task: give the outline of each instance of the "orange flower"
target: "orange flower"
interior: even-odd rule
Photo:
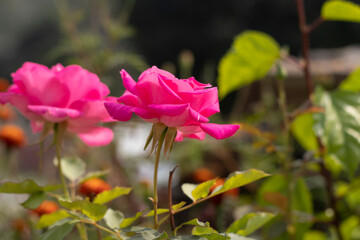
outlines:
[[[211,180],[215,178],[216,177],[214,173],[209,169],[204,167],[199,167],[201,168],[198,168],[193,172],[192,177],[195,182],[199,183]]]
[[[58,206],[54,201],[48,201],[46,200],[42,202],[39,207],[31,211],[40,217],[41,216],[45,214],[49,214],[54,212],[58,210],[59,207]]]
[[[13,119],[15,116],[15,114],[13,110],[7,105],[0,105],[0,119],[2,119],[6,121]]]
[[[8,88],[10,86],[10,82],[6,79],[4,78],[0,78],[0,92],[5,92]]]
[[[90,198],[91,199],[101,192],[106,191],[111,189],[111,186],[103,180],[99,178],[92,178],[90,179],[85,181],[80,185],[79,192],[83,195]]]
[[[8,147],[20,147],[24,145],[26,141],[25,135],[22,129],[15,125],[11,124],[5,124],[7,125],[3,125],[0,129],[0,140],[4,142]]]
[[[237,197],[239,194],[239,190],[238,188],[234,188],[212,198],[213,203],[218,204],[220,204],[222,200],[222,196]],[[225,179],[224,178],[220,178],[216,180],[214,184],[210,189],[210,193],[215,190],[218,186],[220,186],[224,185],[225,181]]]

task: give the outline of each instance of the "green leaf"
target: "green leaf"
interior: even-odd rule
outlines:
[[[224,184],[218,191],[214,190],[212,194],[213,195],[217,195],[232,189],[240,187],[253,182],[262,178],[269,176],[270,175],[262,171],[254,169],[248,169],[250,170],[242,171],[238,171],[233,173],[229,175]]]
[[[206,234],[219,233],[216,230],[209,226],[195,226],[192,230],[192,235],[202,235]]]
[[[227,236],[229,236],[231,240],[257,240],[253,238],[250,238],[242,236],[232,233],[228,233]]]
[[[104,218],[106,225],[113,229],[117,229],[119,228],[121,223],[124,219],[125,218],[123,213],[119,211],[114,210],[109,208],[110,209],[107,209],[106,213],[104,217]]]
[[[74,210],[78,210],[90,218],[95,221],[98,221],[103,218],[106,212],[107,208],[106,206],[95,203],[91,203],[87,201],[89,200],[73,201],[74,202],[58,199],[59,202],[63,207]]]
[[[41,235],[39,240],[61,240],[65,238],[71,231],[76,223],[77,222],[70,221],[72,222],[66,222],[60,225],[55,226],[43,234]]]
[[[280,58],[280,46],[272,37],[264,33],[256,31],[246,31],[236,36],[231,48],[225,56],[220,60],[219,67],[219,76],[218,80],[219,92],[220,97],[223,98],[230,92],[264,77],[276,61],[276,60]]]
[[[177,210],[184,206],[184,205],[187,203],[183,201],[179,203],[172,206],[173,211],[174,210]]]
[[[333,1],[328,1],[324,3],[321,10],[321,14],[322,18],[326,20],[341,21],[360,22],[360,6],[357,4],[353,3],[349,1],[337,0],[331,0]]]
[[[66,210],[60,210],[49,214],[45,214],[41,216],[37,223],[36,227],[42,229],[40,228],[44,228],[48,227],[61,220],[67,218],[71,216]]]
[[[181,188],[184,194],[188,197],[194,202],[195,201],[192,195],[192,191],[198,186],[195,184],[185,183],[183,184],[182,184]]]
[[[22,182],[18,183],[6,182],[0,185],[0,193],[7,193],[26,194],[30,194],[38,192],[43,191],[43,187],[41,187],[32,180],[28,179]]]
[[[240,219],[232,223],[226,231],[226,232],[239,234],[240,235],[247,236],[249,235],[264,225],[274,217],[275,216],[271,213],[262,212],[259,212],[255,213],[251,213],[247,214]]]
[[[314,128],[315,132],[321,139],[326,148],[326,153],[329,159],[332,159],[333,161],[342,163],[343,166],[352,176],[360,161],[360,94],[340,90],[331,92],[327,92],[317,87],[315,94],[315,100],[316,104],[324,108],[325,113],[317,113],[313,115],[315,123]]]
[[[360,90],[360,68],[357,68],[356,70],[349,75],[346,79],[342,81],[338,88],[342,90],[355,92],[359,92]]]
[[[169,209],[159,208],[157,210],[157,214],[159,215],[165,213],[166,213],[170,210]],[[149,217],[154,216],[154,210],[149,211],[146,215],[143,216],[145,217]]]
[[[303,240],[327,240],[327,238],[326,234],[320,231],[314,230],[310,231],[309,231],[305,233],[304,238]]]
[[[190,220],[181,224],[175,228],[174,233],[176,235],[178,230],[182,227],[186,225],[192,225],[197,226],[208,227],[211,225],[208,222],[204,223],[200,221],[196,218],[191,220]]]
[[[208,240],[205,237],[197,236],[190,235],[190,236],[185,235],[181,235],[181,236],[172,237],[169,239],[174,240]]]
[[[43,192],[35,192],[37,193],[32,193],[26,201],[21,204],[24,207],[28,209],[35,209],[40,206],[40,205],[47,197],[45,193]]]
[[[230,239],[230,237],[224,234],[212,233],[208,234],[206,234],[200,235],[200,236],[208,240],[226,240]]]
[[[144,213],[142,210],[141,212],[137,212],[135,216],[127,218],[126,218],[121,222],[120,227],[120,228],[124,228],[128,227],[135,221],[141,217]]]
[[[193,198],[193,201],[196,201],[207,196],[209,193],[210,188],[213,186],[216,180],[217,179],[213,179],[202,183],[198,185],[197,186],[194,190],[191,191],[191,194]]]
[[[358,216],[350,216],[341,223],[340,227],[340,231],[342,235],[344,240],[348,240],[357,239],[352,236],[355,231],[360,229],[360,220]]]
[[[302,114],[296,117],[296,119],[292,122],[291,126],[291,130],[293,135],[296,139],[302,146],[304,149],[308,150],[312,150],[314,151],[318,149],[318,145],[317,143],[316,136],[313,130],[314,121],[311,113],[305,113],[307,114]]]
[[[86,166],[85,162],[79,158],[77,157],[73,157],[75,158],[63,158],[61,159],[61,163],[62,171],[65,177],[69,179],[70,181],[74,181],[81,177],[85,172]]]
[[[96,196],[93,202],[99,204],[104,204],[120,196],[128,194],[131,190],[131,188],[120,187],[116,187],[110,190],[101,192],[101,193]]]

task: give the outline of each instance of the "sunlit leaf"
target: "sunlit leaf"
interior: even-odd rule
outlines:
[[[350,216],[341,223],[340,227],[340,231],[342,235],[344,240],[350,240],[357,239],[358,236],[356,237],[353,236],[354,232],[359,231],[360,231],[360,220],[358,216]]]
[[[21,204],[24,207],[30,209],[35,209],[40,206],[40,205],[47,197],[47,195],[43,192],[35,192],[37,193],[32,193],[26,201]]]
[[[72,201],[66,201],[59,199],[59,203],[64,207],[70,209],[78,210],[90,218],[95,221],[97,221],[103,218],[106,212],[107,208],[106,206],[95,203],[88,202],[88,200],[75,201],[71,202]]]
[[[179,203],[172,206],[172,209],[175,210],[179,209],[185,205],[187,203],[183,201]]]
[[[184,194],[188,197],[193,201],[195,201],[192,195],[192,191],[198,186],[195,184],[185,183],[181,185],[181,188]]]
[[[104,191],[98,194],[95,198],[93,202],[99,204],[104,204],[120,196],[128,194],[131,190],[131,188],[120,187],[116,187],[112,189],[107,191]]]
[[[169,210],[170,209],[158,208],[157,211],[158,216],[160,214],[167,213]],[[154,210],[149,211],[146,215],[143,216],[145,217],[149,217],[154,216]]]
[[[75,181],[76,180],[84,174],[85,172],[86,165],[84,161],[77,157],[73,157],[75,158],[62,158],[61,160],[61,164],[63,175],[71,181]]]
[[[26,194],[30,194],[42,191],[51,191],[59,188],[59,186],[47,185],[49,186],[42,187],[37,184],[32,180],[28,179],[18,183],[6,182],[0,185],[0,193],[7,193]]]
[[[313,130],[314,121],[311,113],[305,113],[307,114],[302,114],[296,117],[294,121],[292,122],[291,126],[291,130],[293,135],[296,139],[302,146],[304,149],[309,150],[313,150],[313,151],[318,149],[318,145],[317,143],[316,136]]]
[[[120,228],[124,228],[128,227],[134,222],[141,217],[144,213],[145,212],[137,212],[135,215],[135,216],[127,218],[126,218],[121,222],[120,227]]]
[[[208,227],[211,225],[208,222],[204,223],[200,221],[196,218],[194,219],[193,219],[183,223],[176,227],[174,231],[174,232],[176,236],[177,231],[182,227],[186,225],[200,226],[204,227]]]
[[[359,92],[360,90],[360,67],[353,72],[344,80],[342,82],[339,86],[339,89],[349,91],[355,92]]]
[[[194,190],[191,191],[191,194],[193,198],[193,201],[196,201],[207,196],[209,193],[210,188],[213,186],[216,180],[217,179],[213,179],[202,183],[198,185],[197,186]]]
[[[359,5],[349,1],[337,0],[329,0],[331,1],[326,1],[322,7],[321,11],[321,15],[325,20],[344,21],[356,22],[360,22],[360,7]]]
[[[230,226],[226,231],[229,232],[235,233],[240,235],[247,236],[252,233],[256,230],[264,225],[274,217],[275,216],[271,213],[262,212],[259,212],[255,213],[251,213],[247,214],[240,219],[233,222]]]
[[[216,230],[209,226],[195,226],[192,230],[192,235],[201,235],[206,234],[219,233]]]
[[[263,78],[268,72],[275,62],[280,56],[280,48],[277,42],[270,36],[264,33],[256,31],[246,31],[236,36],[231,48],[225,56],[221,60],[219,64],[219,79],[218,77],[219,94],[222,99],[224,97],[229,93],[241,87],[249,84],[256,80]]]
[[[72,221],[70,222],[66,222],[60,225],[55,226],[50,229],[40,236],[39,240],[61,240],[63,239],[70,233],[74,226],[76,222],[72,222]]]
[[[124,219],[125,217],[123,213],[119,211],[114,210],[109,208],[110,209],[107,209],[106,213],[104,217],[104,218],[106,225],[113,229],[117,229],[119,228],[121,223]]]
[[[315,123],[314,129],[316,133],[321,139],[326,148],[326,154],[335,161],[342,163],[343,167],[352,175],[357,168],[360,161],[360,94],[340,90],[331,92],[327,92],[318,87],[315,94],[315,100],[316,104],[324,108],[325,113],[317,113],[313,115]]]
[[[60,220],[67,218],[71,216],[66,210],[60,210],[49,214],[45,214],[41,216],[37,223],[36,227],[39,228],[43,228],[48,227],[52,225]]]
[[[310,231],[309,231],[305,233],[304,238],[303,240],[327,240],[327,238],[326,234],[320,231],[314,230]]]

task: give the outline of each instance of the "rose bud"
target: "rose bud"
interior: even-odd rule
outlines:
[[[0,140],[5,143],[8,147],[20,147],[24,145],[26,141],[25,135],[22,129],[15,125],[11,124],[6,124],[8,125],[3,125],[0,129]]]
[[[80,186],[78,192],[79,190],[79,193],[85,196],[90,198],[90,200],[94,200],[92,199],[98,194],[104,191],[110,190],[111,188],[111,187],[108,183],[103,180],[99,178],[92,178],[83,182]]]
[[[42,202],[39,207],[31,211],[32,212],[36,214],[36,215],[40,217],[45,214],[49,214],[55,212],[59,209],[59,207],[57,203],[53,201],[48,201],[46,200]]]
[[[210,169],[203,167],[199,167],[201,168],[197,168],[192,174],[192,176],[193,180],[197,183],[200,183],[211,180],[217,177],[215,175]]]

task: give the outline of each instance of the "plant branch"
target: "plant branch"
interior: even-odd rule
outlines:
[[[321,16],[317,18],[312,24],[307,27],[307,32],[310,33],[315,29],[322,23],[325,21]]]
[[[176,165],[172,171],[171,170],[169,174],[168,187],[168,196],[169,210],[169,214],[171,226],[172,231],[176,230],[175,229],[174,214],[174,212],[172,208],[172,183],[173,175],[177,167],[178,169],[179,165]]]
[[[119,233],[111,230],[107,228],[100,225],[93,221],[84,219],[81,219],[81,222],[93,225],[94,226],[99,229],[109,233],[113,235],[122,240],[124,240]]]

